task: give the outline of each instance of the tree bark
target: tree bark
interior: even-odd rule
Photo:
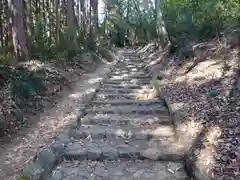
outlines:
[[[60,12],[59,14],[60,1],[59,0],[55,0],[55,9],[56,23],[55,32],[56,38],[55,36],[56,45],[60,44],[59,43],[59,39],[60,27]]]
[[[74,1],[72,0],[67,0],[67,31],[71,37],[72,36],[73,36],[75,30],[75,26],[74,23],[75,25],[74,21],[75,22],[74,18],[75,20],[74,15],[75,17],[74,8]]]
[[[86,7],[85,0],[80,0],[80,4],[81,14],[81,22],[82,26],[81,27],[82,35],[82,39],[85,40],[86,32]]]
[[[89,47],[92,49],[90,50],[95,50],[96,48],[97,39],[98,23],[98,0],[90,0],[90,14],[91,18],[90,29],[90,42]]]
[[[4,45],[4,37],[3,39],[4,36],[3,32],[4,28],[4,20],[3,16],[4,14],[3,5],[3,1],[1,1],[0,4],[0,46],[3,47]]]
[[[165,27],[165,22],[164,22],[162,13],[160,0],[155,0],[156,16],[156,27],[158,38],[159,36],[160,43],[163,47],[166,46],[169,41],[168,35],[167,31]]]
[[[10,4],[12,7],[12,35],[13,41],[14,51],[16,58],[20,61],[29,59],[29,56],[27,46],[26,36],[24,27],[23,16],[23,0],[12,0],[12,3]]]

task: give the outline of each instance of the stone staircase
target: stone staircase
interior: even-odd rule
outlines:
[[[155,98],[143,100],[139,97],[146,92],[150,85],[151,78],[147,76],[144,70],[144,63],[134,51],[126,51],[123,53],[124,59],[118,62],[110,76],[103,84],[96,95],[91,104],[86,107],[85,111],[85,115],[81,120],[81,127],[72,128],[68,135],[63,135],[58,138],[64,144],[64,148],[58,144],[55,144],[55,148],[61,153],[61,159],[50,168],[52,170],[42,179],[53,180],[86,180],[103,180],[188,180],[189,178],[185,172],[184,161],[185,156],[183,147],[177,143],[177,137],[166,107],[161,99]]]

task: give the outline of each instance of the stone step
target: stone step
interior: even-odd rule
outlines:
[[[135,94],[139,93],[143,94],[141,93],[146,93],[149,91],[141,89],[137,89],[121,88],[103,88],[98,91],[101,93],[107,93],[114,94],[112,93],[119,94],[127,94],[131,93]]]
[[[152,78],[148,76],[147,75],[146,73],[142,74],[144,73],[124,73],[122,74],[111,74],[111,78],[144,78],[142,79],[147,78]]]
[[[110,84],[112,83],[108,84],[110,83],[106,83],[101,87],[106,88],[121,88],[136,89],[140,89],[143,87],[141,85],[135,84],[124,84],[114,83]]]
[[[140,100],[144,97],[144,93],[127,93],[123,94],[125,93],[120,94],[110,93],[98,93],[96,96],[96,100],[117,100],[115,99],[122,100]],[[159,98],[157,97],[153,97],[155,98],[151,98],[151,100],[155,100]]]
[[[112,114],[132,114],[130,113],[137,114],[146,114],[157,113],[168,114],[168,112],[166,108],[162,106],[157,106],[149,108],[145,106],[141,107],[136,107],[126,106],[124,107],[120,107],[102,108],[96,108],[90,109],[90,108],[85,110],[86,114],[89,113],[95,113]]]
[[[184,170],[183,164],[178,162],[157,162],[149,160],[140,160],[136,161],[130,160],[113,161],[109,160],[101,162],[94,162],[85,160],[85,161],[74,162],[70,161],[65,161],[58,165],[52,173],[47,180],[121,180],[166,180],[187,180],[187,176]]]
[[[133,77],[135,76],[131,77],[125,76],[126,77],[122,76],[121,76],[115,75],[117,76],[112,76],[108,79],[111,80],[119,80],[117,81],[122,80],[146,80],[150,81],[151,79],[151,77],[145,76],[147,75],[141,76],[137,76]]]
[[[110,74],[112,75],[129,75],[140,76],[148,74],[144,71],[141,71],[129,73],[128,71],[115,71]]]
[[[168,115],[164,115],[160,114],[156,115],[153,114],[149,115],[133,115],[135,114],[129,115],[109,114],[98,114],[92,113],[94,114],[89,113],[91,114],[88,114],[81,119],[82,124],[108,124],[125,125],[129,125],[127,124],[134,125],[139,127],[146,126],[153,126],[161,124],[172,124],[171,120],[170,120]]]
[[[129,66],[139,66],[144,67],[146,64],[144,62],[140,61],[132,61],[134,62],[130,61],[122,61],[117,64],[116,65],[117,67],[126,65]]]
[[[163,100],[155,99],[157,100],[109,100],[105,101],[97,100],[92,101],[92,104],[95,104],[93,105],[97,104],[101,105],[104,104],[119,105],[133,105],[131,104],[138,105],[154,105],[152,104],[158,105],[156,104],[164,105],[164,104]]]
[[[123,79],[125,80],[119,79],[115,79],[113,80],[109,79],[104,83],[109,84],[115,84],[119,85],[124,84],[141,85],[150,85],[150,83],[151,79]]]
[[[96,104],[92,103],[91,106],[88,106],[92,109],[107,108],[119,108],[123,109],[134,108],[144,108],[145,106],[145,109],[155,109],[159,108],[167,110],[162,102],[161,103],[157,102],[153,103],[145,103],[147,104],[142,103],[138,103],[124,104],[111,104],[107,103],[103,104]],[[116,100],[109,100],[112,101],[118,101]],[[130,101],[132,100],[127,100]],[[125,101],[124,99],[123,101]]]
[[[129,63],[127,62],[134,63],[144,63],[144,61],[138,58],[133,58],[130,60],[131,59],[126,59],[122,61],[119,61],[119,63],[123,62],[124,63]]]
[[[142,67],[127,67],[121,66],[123,67],[115,67],[114,70],[117,71],[125,70],[123,71],[128,70],[128,72],[135,72],[142,71],[145,69]]]
[[[95,139],[99,139],[113,137],[119,137],[129,139],[138,139],[145,140],[153,138],[166,137],[173,137],[175,133],[174,129],[172,125],[159,125],[155,127],[151,127],[149,128],[148,126],[144,127],[137,127],[133,125],[112,125],[108,124],[110,125],[83,125],[79,128],[74,130],[71,130],[71,137],[73,137],[76,139],[84,139],[90,136]]]
[[[122,68],[118,68],[113,70],[116,72],[129,73],[134,73],[141,72],[145,72],[144,69],[145,68],[139,69],[135,69],[131,70]]]
[[[136,64],[124,63],[120,63],[122,64],[118,63],[120,64],[115,65],[115,68],[139,68],[144,69],[145,65],[141,64]]]
[[[140,159],[145,159],[171,161],[178,161],[183,160],[185,153],[184,149],[176,140],[173,136],[169,137],[163,137],[159,136],[156,138],[147,139],[148,137],[144,134],[138,133],[131,137],[131,133],[125,136],[123,131],[115,129],[115,130],[111,135],[109,130],[106,136],[106,131],[98,129],[94,129],[90,131],[86,129],[85,131],[81,130],[73,130],[70,134],[71,142],[67,143],[64,152],[64,157],[69,160],[84,160],[86,159],[94,161],[114,160],[123,159],[131,159],[135,160]]]

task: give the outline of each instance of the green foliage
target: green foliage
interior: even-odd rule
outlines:
[[[213,37],[220,34],[226,28],[231,27],[234,25],[239,24],[240,12],[240,4],[238,0],[200,0],[202,1],[196,0],[167,0],[163,9],[165,22],[166,22],[169,33],[176,38],[178,38],[180,34],[185,33],[192,37],[200,39],[209,38]]]

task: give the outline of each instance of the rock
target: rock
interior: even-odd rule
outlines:
[[[6,119],[4,115],[2,113],[0,116],[0,134],[4,134],[4,133],[6,129]]]
[[[52,149],[47,149],[40,153],[40,154],[37,160],[37,162],[42,166],[44,170],[44,174],[48,174],[54,167],[57,163],[60,157],[57,156]]]
[[[228,157],[227,155],[223,155],[221,158],[221,159],[223,162],[227,162],[229,158]]]
[[[80,144],[71,144],[73,145],[69,145],[65,151],[64,156],[68,159],[73,159],[82,160],[86,159],[87,155],[87,149]]]
[[[69,143],[71,141],[69,135],[67,134],[62,134],[58,137],[58,141],[65,145]]]
[[[102,57],[103,58],[107,60],[109,62],[115,61],[116,58],[114,54],[109,50],[105,49],[101,49],[100,51],[99,49],[99,52]]]
[[[102,154],[102,150],[100,148],[94,147],[95,148],[88,149],[87,152],[88,160],[99,160],[100,159]]]
[[[87,136],[91,135],[93,139],[94,138],[101,138],[101,139],[106,137],[106,129],[99,126],[95,127],[93,127],[88,129],[84,129],[84,132],[86,136]]]
[[[117,149],[107,146],[104,146],[102,149],[102,154],[104,159],[110,160],[114,160],[117,159],[118,155],[118,153]]]
[[[62,172],[60,171],[55,171],[57,172],[53,172],[49,179],[50,180],[59,180],[63,178],[64,176]]]
[[[146,133],[134,133],[135,138],[138,140],[147,140],[148,138],[148,134]]]
[[[159,150],[155,148],[150,148],[142,152],[142,156],[146,158],[151,160],[155,160],[155,161],[159,159]]]
[[[81,130],[75,129],[74,129],[70,131],[69,135],[74,138],[77,139],[83,139],[87,137],[85,133],[80,129]]]
[[[26,178],[25,177],[32,180],[41,180],[42,176],[42,175],[44,172],[44,170],[42,166],[38,163],[31,163],[33,164],[29,164],[23,171],[21,177],[22,177]]]
[[[118,145],[117,147],[119,156],[122,158],[136,157],[140,155],[140,153],[135,148],[125,144],[121,144],[123,145]]]
[[[54,151],[56,155],[62,155],[63,154],[65,149],[65,145],[59,141],[54,142],[51,146],[51,147]]]
[[[218,92],[216,91],[211,91],[207,93],[207,96],[210,97],[214,97],[218,96]]]

